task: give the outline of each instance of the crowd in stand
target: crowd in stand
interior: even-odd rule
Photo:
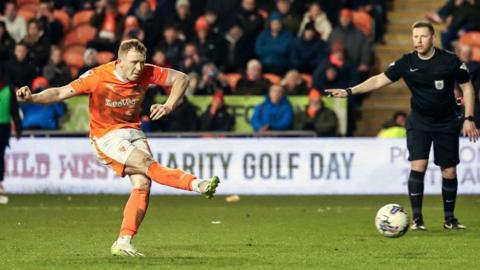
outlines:
[[[19,0],[0,2],[0,65],[7,68],[6,78],[13,88],[28,85],[38,92],[48,86],[61,86],[97,65],[111,60],[122,40],[132,38],[142,39],[148,49],[148,62],[161,66],[177,69],[186,73],[192,78],[187,93],[191,95],[212,95],[212,105],[198,118],[195,109],[186,97],[173,114],[158,123],[147,123],[148,118],[144,117],[143,127],[148,130],[186,131],[209,130],[231,130],[234,123],[225,106],[223,95],[265,95],[265,101],[256,108],[251,123],[255,131],[300,129],[313,130],[320,136],[337,136],[337,120],[335,114],[322,104],[322,91],[327,88],[350,86],[366,78],[373,63],[373,42],[383,42],[386,22],[385,0],[339,0],[335,1],[265,0],[91,0],[79,1],[57,0]],[[302,114],[295,115],[287,98],[290,94],[308,96],[309,104]],[[153,88],[145,101],[145,108],[152,103],[156,94],[168,94],[169,89]],[[49,114],[59,118],[65,111],[64,106],[51,108]],[[80,47],[82,54],[79,60],[72,61],[71,49]],[[72,39],[73,32],[81,28],[85,29],[80,38]],[[37,7],[33,13],[25,13],[25,5]],[[25,115],[40,109],[23,107]],[[359,105],[358,101],[352,100],[352,105]],[[42,81],[33,87],[31,82]],[[34,128],[45,128],[34,124]],[[86,34],[93,28],[93,34]],[[58,128],[57,124],[48,128]],[[89,15],[80,17],[80,13]]]

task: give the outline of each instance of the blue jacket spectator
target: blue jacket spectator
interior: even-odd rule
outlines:
[[[66,111],[66,107],[64,103],[59,102],[48,105],[44,105],[25,103],[20,106],[24,116],[22,121],[22,125],[24,129],[47,129],[52,130],[59,129],[58,120],[64,115]],[[37,77],[32,84],[33,93],[37,93],[48,87],[48,81],[43,77]]]
[[[328,44],[322,40],[312,24],[308,24],[305,28],[301,37],[295,39],[293,43],[290,56],[290,60],[293,68],[296,69],[302,73],[311,73],[318,65],[321,61],[327,57],[328,53]]]
[[[277,131],[288,130],[292,127],[293,114],[293,110],[292,106],[284,94],[284,89],[278,85],[274,85],[269,88],[269,93],[264,102],[256,106],[251,121],[253,129],[257,132],[270,131]]]
[[[266,73],[274,73],[282,75],[287,69],[290,63],[289,58],[290,50],[293,39],[293,36],[287,31],[283,29],[282,23],[280,15],[277,13],[270,16],[269,29],[263,30],[256,40],[255,47],[256,54],[258,55]]]

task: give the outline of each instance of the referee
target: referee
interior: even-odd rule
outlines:
[[[412,28],[413,52],[405,54],[399,59],[391,64],[385,72],[372,77],[364,82],[353,87],[345,89],[330,89],[326,90],[332,97],[342,98],[375,90],[403,78],[412,94],[411,101],[411,113],[407,120],[407,145],[411,167],[410,175],[408,181],[408,191],[413,213],[412,230],[426,230],[422,214],[422,207],[425,172],[427,168],[430,149],[433,142],[434,163],[441,168],[442,176],[442,193],[445,219],[443,227],[449,230],[467,228],[454,217],[454,210],[458,184],[456,173],[456,166],[459,162],[459,134],[463,123],[463,136],[468,136],[471,141],[475,142],[480,136],[474,122],[474,91],[466,65],[460,61],[456,55],[450,52],[434,47],[435,34],[432,24],[428,22],[420,21],[413,24]],[[458,83],[464,94],[465,115],[458,117],[454,94],[455,83]]]

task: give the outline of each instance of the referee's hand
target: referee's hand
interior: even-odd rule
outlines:
[[[480,134],[477,128],[476,127],[474,122],[470,121],[464,121],[463,128],[463,134],[464,136],[469,138],[470,141],[476,142],[478,139],[480,135]]]
[[[326,89],[325,92],[329,94],[330,97],[340,98],[344,98],[348,96],[348,94],[346,90],[344,89]]]

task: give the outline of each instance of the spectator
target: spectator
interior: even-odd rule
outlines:
[[[98,29],[97,35],[94,40],[90,41],[87,46],[95,49],[98,51],[109,51],[115,53],[119,42],[124,32],[125,17],[118,12],[118,0],[100,0],[97,4],[97,9],[95,14],[92,18],[90,24],[94,27]]]
[[[269,80],[263,77],[262,66],[260,62],[255,59],[253,59],[248,62],[245,74],[239,79],[235,88],[238,95],[265,95],[270,87],[271,84]]]
[[[235,118],[227,112],[227,107],[224,102],[224,96],[222,92],[216,92],[212,97],[212,101],[200,118],[200,131],[232,131],[235,123]]]
[[[265,71],[266,72],[282,75],[287,69],[289,65],[289,57],[291,45],[293,37],[289,32],[283,29],[281,18],[279,15],[274,14],[270,17],[269,24],[269,28],[261,32],[256,41],[255,46],[256,53],[259,57]]]
[[[290,55],[290,60],[292,67],[298,70],[303,73],[312,73],[321,61],[327,57],[328,53],[328,44],[321,39],[315,29],[311,23],[305,26],[302,36],[295,39],[293,43]]]
[[[169,132],[181,132],[198,131],[198,118],[196,114],[196,108],[193,104],[189,102],[188,98],[183,97],[177,105],[175,109],[169,115],[154,122],[154,130],[159,130]]]
[[[205,17],[199,17],[197,20],[195,25],[196,35],[193,41],[196,45],[198,49],[198,52],[202,58],[208,59],[220,68],[223,68],[223,61],[225,60],[226,50],[226,42],[223,36],[220,38],[209,32],[209,26],[208,22]]]
[[[7,30],[11,36],[16,42],[20,42],[26,36],[27,32],[27,27],[26,22],[23,17],[17,15],[16,8],[17,10],[16,4],[12,1],[6,3],[5,8],[4,16],[0,16],[0,20],[4,22]]]
[[[132,16],[128,16],[125,20],[124,33],[123,32],[122,40],[133,39],[137,39],[143,42],[144,42],[145,37],[145,33],[141,27],[136,17]]]
[[[172,68],[173,66],[167,57],[164,51],[160,49],[156,48],[154,52],[151,59],[151,63],[158,66],[168,68]]]
[[[352,79],[351,75],[353,72],[353,68],[350,64],[345,57],[343,46],[338,43],[332,47],[330,55],[321,62],[315,70],[313,74],[313,86],[323,92],[324,89],[335,88],[345,88],[351,85],[351,81]]]
[[[23,113],[23,117],[22,124],[23,128],[28,130],[43,129],[54,130],[59,129],[59,121],[61,117],[65,114],[66,110],[65,104],[61,102],[51,104],[47,105],[34,104],[30,103],[25,103],[21,105],[21,109]],[[48,86],[48,82],[46,78],[42,77],[36,77],[32,84],[32,90],[34,93],[38,93],[49,87]]]
[[[263,29],[264,21],[261,15],[260,15],[256,6],[256,0],[242,0],[241,4],[241,8],[236,17],[236,22],[241,26],[243,30],[245,35],[249,40],[254,41],[255,37],[257,37],[262,30]]]
[[[14,88],[18,88],[26,85],[30,85],[36,75],[36,67],[35,63],[32,63],[28,54],[28,47],[23,43],[17,43],[15,47],[14,53],[14,57],[8,61],[7,68],[6,72],[8,76],[8,80],[7,81],[11,83]]]
[[[191,38],[194,34],[194,26],[195,20],[191,13],[190,6],[190,0],[176,0],[176,6],[174,15],[170,18],[168,23],[171,25],[175,25],[179,31],[179,38],[185,41]]]
[[[225,65],[224,72],[241,72],[246,65],[248,60],[254,58],[255,55],[254,50],[254,42],[249,43],[248,39],[244,34],[242,28],[238,24],[234,23],[230,27],[225,36],[225,39],[227,43],[226,57],[224,61]]]
[[[0,22],[0,65],[4,65],[9,59],[14,49],[15,45],[15,40],[11,37],[6,28],[5,22],[1,21]]]
[[[223,35],[226,30],[228,25],[230,24],[226,23],[222,24],[219,23],[217,14],[214,11],[208,10],[205,13],[204,17],[209,27],[209,31],[214,37],[215,38],[219,38]]]
[[[403,112],[396,112],[391,119],[384,123],[381,130],[380,131],[377,136],[379,138],[405,138],[406,136],[406,119],[407,115]]]
[[[285,90],[286,94],[286,95],[290,96],[291,95],[307,95],[309,90],[306,83],[302,78],[300,73],[296,70],[290,70],[285,76],[281,82],[281,84]]]
[[[164,39],[158,44],[156,48],[164,52],[168,62],[172,64],[173,68],[177,68],[180,64],[181,59],[184,45],[184,42],[179,38],[179,34],[176,26],[172,25],[167,25],[164,29],[163,33]]]
[[[276,3],[276,8],[274,12],[271,14],[275,13],[279,14],[282,18],[282,20],[284,24],[285,29],[293,35],[296,35],[299,29],[301,21],[301,19],[292,9],[292,0],[277,0]]]
[[[62,23],[54,17],[53,10],[53,3],[49,2],[42,1],[39,6],[37,16],[37,20],[42,24],[42,28],[45,32],[45,35],[49,40],[52,44],[58,44],[64,36]]]
[[[457,40],[459,36],[466,32],[471,31],[476,31],[480,30],[480,0],[450,0],[441,8],[441,12],[443,17],[450,15],[451,19],[447,20],[448,24],[444,32],[442,32],[441,37],[442,47],[447,50],[452,50],[451,42]]]
[[[197,46],[193,43],[187,43],[184,48],[183,54],[182,61],[179,67],[180,70],[186,73],[195,72],[198,74],[200,74],[202,70],[201,69],[204,63],[205,63],[205,59],[201,57],[199,53],[198,52]]]
[[[329,37],[332,30],[331,24],[322,8],[319,3],[314,2],[310,5],[309,10],[305,13],[298,32],[297,36],[300,37],[303,35],[303,32],[307,24],[312,23],[316,31],[320,33],[322,40],[327,41]]]
[[[367,74],[371,61],[371,52],[372,52],[370,44],[366,36],[358,29],[352,23],[353,14],[351,10],[346,9],[342,9],[340,13],[340,25],[333,30],[329,38],[330,47],[332,47],[335,43],[340,42],[346,50],[346,57],[350,63],[354,66],[355,71],[352,81],[352,85],[364,80],[367,76]]]
[[[133,15],[137,18],[140,28],[144,33],[144,43],[147,47],[148,51],[152,51],[157,42],[157,34],[156,36],[157,31],[155,28],[160,27],[157,25],[155,25],[154,11],[147,1],[142,1],[136,6],[132,5],[131,10],[132,12],[128,15]]]
[[[226,29],[225,25],[227,25],[230,21],[232,14],[237,14],[239,9],[240,9],[240,0],[227,0],[229,1],[221,0],[207,0],[207,4],[205,9],[212,12],[217,15],[217,19],[221,29]]]
[[[283,131],[288,130],[292,127],[293,113],[293,108],[284,93],[284,89],[279,85],[272,85],[269,90],[269,92],[266,96],[264,102],[255,107],[253,116],[251,120],[252,126],[255,132],[276,131]]]
[[[67,64],[62,60],[61,51],[58,47],[52,46],[49,64],[43,68],[43,75],[48,81],[50,86],[55,87],[63,86],[69,83],[72,79],[72,75],[69,68]]]
[[[195,94],[198,95],[211,95],[217,92],[221,92],[224,94],[231,94],[231,90],[228,83],[225,78],[223,74],[219,72],[219,71],[213,63],[208,63],[203,66],[201,79],[198,85],[198,88]]]
[[[97,58],[98,53],[95,49],[89,48],[85,50],[83,58],[84,60],[84,66],[79,69],[78,74],[79,75],[85,74],[86,72],[95,67],[98,65]]]
[[[28,47],[29,51],[30,59],[35,62],[38,67],[43,67],[48,61],[50,54],[50,46],[51,44],[48,38],[44,34],[41,23],[35,19],[31,19],[28,23],[28,30],[26,35],[22,42]]]
[[[337,131],[338,129],[338,119],[336,113],[332,110],[326,107],[322,100],[322,96],[318,90],[314,89],[308,94],[308,104],[305,109],[305,111],[297,113],[295,121],[296,129],[301,130],[309,130],[313,131],[320,137],[333,137],[338,135]]]

